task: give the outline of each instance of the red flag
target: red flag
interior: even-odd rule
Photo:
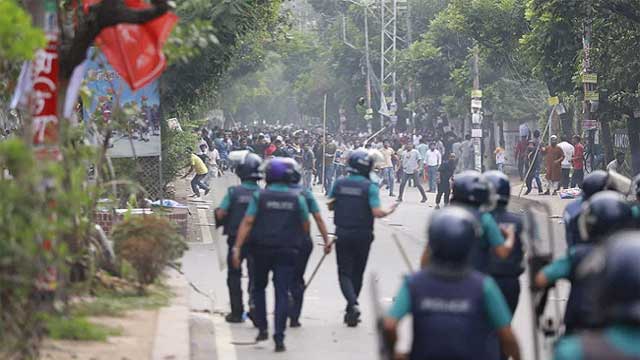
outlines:
[[[95,42],[104,54],[111,65],[128,84],[132,90],[140,89],[158,77],[164,70],[166,66],[166,60],[162,52],[162,48],[178,19],[177,15],[167,12],[167,13],[147,23],[141,25],[135,24],[121,24],[102,30]],[[142,0],[124,0],[127,6],[138,9],[147,8],[151,6]]]

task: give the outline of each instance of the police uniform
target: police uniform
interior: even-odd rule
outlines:
[[[522,218],[516,214],[509,212],[504,206],[500,206],[491,213],[499,225],[513,225],[515,228],[515,240],[513,249],[506,259],[499,258],[495,253],[491,252],[488,273],[495,279],[507,302],[512,313],[515,313],[519,298],[520,290],[519,276],[524,272],[523,261],[524,254],[523,253],[521,235],[523,231],[523,225]]]
[[[399,320],[409,313],[413,315],[413,341],[410,360],[439,359],[461,359],[494,360],[496,355],[494,332],[510,324],[512,316],[502,294],[492,278],[476,271],[468,271],[455,276],[439,273],[429,267],[408,278],[396,296],[387,316]]]
[[[460,204],[455,204],[462,206],[475,215],[481,226],[482,233],[480,239],[474,243],[471,254],[471,263],[474,269],[483,273],[489,273],[489,264],[493,253],[492,249],[497,247],[503,245],[505,241],[501,231],[496,220],[492,214],[488,212],[483,212],[476,208],[468,205]]]
[[[258,182],[251,180],[246,180],[240,185],[229,188],[219,207],[228,213],[223,229],[223,233],[227,236],[228,251],[227,258],[227,283],[229,292],[231,307],[231,315],[237,318],[242,316],[244,312],[243,296],[241,286],[242,268],[235,269],[232,265],[232,257],[239,226],[253,197],[253,193],[259,190]],[[249,274],[249,294],[251,294],[252,268],[252,259],[248,255],[245,248],[242,252],[242,259],[247,258],[247,266]],[[252,307],[251,300],[250,301],[250,307]]]
[[[640,360],[640,326],[635,326],[618,324],[606,328],[599,334],[588,332],[580,336],[571,336],[560,340],[555,350],[554,360]]]
[[[599,325],[600,321],[595,318],[595,306],[594,299],[589,294],[594,291],[595,284],[592,278],[577,277],[577,270],[580,264],[591,252],[596,246],[592,244],[579,244],[569,249],[568,255],[556,260],[550,264],[543,268],[542,272],[550,283],[554,283],[560,279],[568,279],[571,283],[571,289],[566,308],[564,321],[567,333],[571,333],[580,329],[591,328]]]
[[[305,288],[304,276],[307,264],[313,249],[313,243],[309,233],[300,234],[303,238],[300,250],[296,258],[295,265],[294,274],[290,288],[291,300],[289,306],[289,317],[293,323],[297,323],[301,313]],[[292,189],[304,197],[310,214],[314,214],[321,213],[317,201],[311,192],[302,188],[299,184],[290,186]]]
[[[281,183],[267,185],[267,188],[253,194],[253,198],[247,210],[246,215],[255,217],[251,239],[248,244],[250,253],[254,260],[253,299],[255,303],[255,322],[261,333],[266,333],[267,327],[265,289],[268,283],[268,273],[272,271],[275,290],[275,330],[274,339],[277,344],[283,342],[288,310],[288,292],[294,273],[295,261],[303,240],[300,236],[304,225],[308,220],[309,214],[307,205],[304,197],[290,190],[289,186]]]
[[[577,221],[581,212],[583,202],[583,199],[577,199],[566,206],[563,216],[563,220],[565,225],[565,233],[567,246],[568,248],[580,242],[580,234],[578,229],[578,225]]]
[[[362,288],[363,278],[371,244],[374,238],[373,230],[374,220],[372,209],[380,207],[379,187],[367,178],[361,175],[351,174],[336,181],[329,195],[329,199],[334,199],[334,221],[336,228],[336,251],[340,288],[347,302],[347,312],[358,304],[358,297]]]

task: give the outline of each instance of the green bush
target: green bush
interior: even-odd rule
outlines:
[[[181,132],[163,127],[162,140],[162,167],[164,186],[177,178],[179,171],[189,164],[189,158],[185,153],[186,148],[195,146],[197,138],[194,132],[190,130],[189,131],[185,125],[185,130]]]
[[[180,258],[187,248],[186,242],[168,219],[158,216],[131,216],[115,227],[112,234],[115,245],[115,250],[119,258],[128,262],[135,270],[137,279],[140,285],[140,290],[143,290],[145,286],[153,283],[168,265],[176,265],[176,261]]]

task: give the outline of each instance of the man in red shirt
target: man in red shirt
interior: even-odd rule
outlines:
[[[581,143],[581,138],[578,134],[573,137],[574,149],[574,153],[572,162],[574,171],[572,176],[571,183],[572,188],[578,187],[582,188],[582,186],[584,175],[584,147]]]
[[[528,170],[526,165],[527,163],[527,151],[528,141],[527,137],[523,136],[516,146],[515,157],[517,161],[518,172],[520,176],[521,180],[524,180],[527,170]]]

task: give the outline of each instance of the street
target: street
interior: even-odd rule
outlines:
[[[183,269],[188,279],[207,296],[191,290],[191,321],[192,359],[234,360],[239,359],[293,359],[318,360],[322,359],[347,360],[374,359],[376,355],[376,341],[372,311],[373,300],[369,284],[372,280],[377,282],[380,302],[386,308],[390,305],[404,275],[408,273],[408,267],[393,239],[393,233],[396,233],[414,269],[418,267],[425,241],[426,224],[433,209],[434,193],[428,194],[429,200],[426,205],[419,203],[420,196],[415,188],[408,188],[405,200],[394,214],[387,219],[376,220],[375,237],[368,263],[365,286],[360,296],[362,323],[356,328],[348,328],[342,323],[345,304],[338,286],[335,252],[328,256],[306,293],[301,328],[286,330],[287,353],[274,354],[272,341],[253,344],[257,332],[248,320],[243,324],[227,324],[223,317],[229,310],[226,282],[226,240],[211,226],[200,226],[202,235],[190,244],[190,248],[183,260]],[[523,292],[513,323],[523,354],[523,359],[534,359],[529,296]],[[194,212],[191,222],[199,224],[212,223],[212,210],[221,200],[227,186],[237,181],[232,175],[212,180],[213,190],[206,199],[210,209],[205,212],[201,209]],[[333,228],[332,214],[326,209],[324,196],[318,186],[315,193],[331,232]],[[400,349],[408,351],[410,344],[410,320],[406,319],[401,334]],[[316,246],[307,267],[306,279],[310,276],[322,256],[321,246]],[[557,238],[563,239],[562,226],[557,219],[550,219],[553,223]],[[267,290],[267,307],[271,313],[273,307],[273,293],[270,285]],[[382,190],[382,201],[385,206],[389,206],[395,201]],[[559,297],[551,296],[551,302],[562,303],[566,296],[566,286]],[[521,280],[523,290],[528,287],[526,276],[522,275]],[[557,244],[556,255],[564,251],[562,244]],[[314,240],[321,241],[312,223]],[[555,205],[553,210],[555,216],[561,207]],[[274,322],[270,319],[270,334]]]

